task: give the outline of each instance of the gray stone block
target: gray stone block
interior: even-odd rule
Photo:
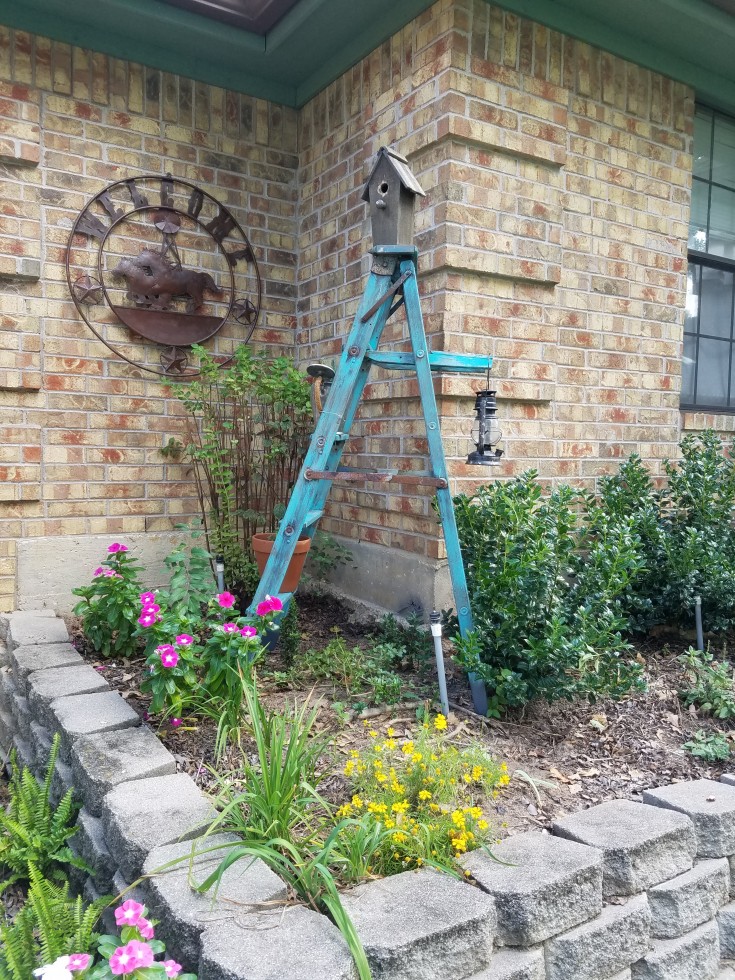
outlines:
[[[10,656],[14,680],[21,694],[27,695],[27,679],[29,674],[38,670],[83,665],[83,659],[69,642],[16,647]]]
[[[145,906],[146,897],[144,889],[141,884],[135,883],[131,885],[123,876],[119,869],[113,877],[112,886],[112,893],[116,899],[113,905],[113,909],[123,902],[129,900],[133,900]]]
[[[28,695],[31,706],[37,720],[50,727],[55,722],[49,707],[52,702],[62,697],[109,691],[109,687],[100,674],[90,666],[85,664],[81,666],[43,669],[30,674],[28,680]]]
[[[32,738],[31,731],[32,714],[29,705],[28,699],[17,693],[13,698],[11,705],[11,713],[13,717],[16,730],[22,739],[30,743]]]
[[[63,757],[71,763],[73,746],[78,738],[97,733],[116,732],[122,746],[127,735],[122,732],[140,726],[141,721],[139,716],[116,691],[107,690],[99,693],[59,698],[51,703],[48,710],[53,720],[53,727],[60,731]]]
[[[10,713],[0,707],[0,750],[4,756],[8,755],[12,747],[15,730],[15,722]]]
[[[68,643],[69,637],[65,623],[51,611],[30,611],[28,612],[15,612],[9,615],[6,642],[10,653],[18,646],[52,643]]]
[[[543,947],[529,950],[502,949],[494,953],[488,968],[477,974],[472,975],[471,980],[545,980],[546,974]]]
[[[12,668],[7,665],[0,668],[0,708],[10,713],[13,698],[18,692],[12,674]]]
[[[178,774],[142,779],[120,784],[110,791],[105,798],[102,810],[102,818],[107,829],[107,843],[123,874],[131,881],[139,877],[148,854],[158,846],[196,837],[214,820],[215,811],[188,775]]]
[[[70,839],[70,846],[74,853],[83,860],[90,867],[92,880],[96,888],[102,893],[111,893],[113,887],[112,882],[117,866],[107,846],[102,821],[90,814],[84,807],[78,814],[78,832]]]
[[[51,802],[55,807],[73,786],[71,767],[57,757],[52,777],[49,796]],[[37,771],[37,775],[40,779],[45,772],[45,766],[40,766]]]
[[[16,734],[13,740],[13,747],[15,750],[18,766],[21,771],[26,767],[33,772],[34,766],[34,755],[31,745]],[[5,768],[9,773],[10,769],[9,760]]]
[[[202,938],[202,950],[198,972],[202,980],[325,980],[357,980],[357,971],[347,945],[337,928],[324,916],[300,906],[296,906],[267,913],[244,913],[238,918],[218,921],[205,929]]]
[[[651,888],[647,893],[652,916],[651,934],[656,938],[666,939],[679,937],[714,917],[721,906],[728,900],[730,884],[730,871],[728,862],[725,858],[704,860],[697,863],[693,869],[673,879]]]
[[[431,869],[421,869],[365,884],[342,894],[342,902],[364,946],[374,980],[441,980],[449,976],[468,976],[488,966],[492,952],[496,918],[493,898],[469,884]]]
[[[643,809],[641,804],[625,800],[614,800],[596,806],[553,823],[553,834],[599,848],[603,854],[603,893],[605,897],[633,895],[691,869],[696,851],[696,841],[692,824],[685,816],[670,811]]]
[[[731,902],[720,909],[717,915],[717,921],[719,928],[721,955],[723,959],[735,959],[735,902]]]
[[[646,896],[642,895],[630,899],[626,904],[606,906],[597,918],[568,932],[547,941],[545,948],[547,976],[548,980],[599,980],[626,969],[642,957],[649,950],[650,934],[650,912]]]
[[[702,857],[724,857],[735,854],[735,787],[711,780],[704,779],[680,783],[644,792],[644,803],[673,810],[687,815],[693,822],[697,839],[697,854]]]
[[[721,782],[727,785],[731,785],[735,786],[735,774],[727,773],[723,773],[720,778]]]
[[[72,747],[71,758],[75,783],[90,812],[95,815],[100,815],[104,796],[116,785],[138,779],[176,773],[176,763],[174,758],[162,744],[153,732],[144,726],[127,730],[123,736],[117,730],[113,732],[98,732],[92,735],[76,737]]]
[[[716,975],[715,980],[735,980],[735,969],[732,964],[721,964],[721,969]]]
[[[632,980],[712,980],[718,973],[720,956],[718,932],[716,922],[709,922],[678,938],[654,941],[652,950],[644,957],[632,965]]]
[[[531,946],[597,916],[602,908],[602,855],[598,850],[538,832],[529,832],[512,836],[492,848],[496,861],[480,849],[464,856],[461,863],[474,877],[483,889],[495,897],[497,916],[497,937],[503,944],[515,946]]]
[[[147,897],[146,904],[154,917],[160,920],[156,936],[165,942],[168,953],[181,961],[197,964],[201,949],[201,934],[207,924],[230,916],[233,909],[252,909],[260,903],[286,899],[287,893],[285,883],[260,860],[244,859],[234,863],[223,875],[218,888],[203,894],[193,890],[192,883],[200,884],[213,872],[237,838],[223,835],[215,835],[193,844],[203,852],[193,854],[191,841],[156,848],[148,855],[143,871],[148,876],[144,888]]]

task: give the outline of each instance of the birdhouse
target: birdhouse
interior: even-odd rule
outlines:
[[[383,146],[379,151],[361,198],[369,203],[373,245],[412,245],[414,236],[414,199],[416,195],[426,196],[409,167],[406,158],[392,149]]]

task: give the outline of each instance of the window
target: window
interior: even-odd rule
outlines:
[[[689,242],[689,265],[684,336],[683,374],[681,400],[682,407],[735,412],[735,119],[698,106],[695,117],[693,181]]]

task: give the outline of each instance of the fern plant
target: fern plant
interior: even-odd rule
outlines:
[[[15,753],[11,757],[10,801],[7,811],[0,810],[0,894],[14,882],[30,879],[30,867],[34,868],[45,877],[62,882],[68,876],[64,866],[70,865],[89,871],[87,865],[73,854],[66,843],[78,828],[73,824],[79,806],[73,802],[73,789],[67,792],[55,809],[50,802],[50,789],[60,745],[58,733],[53,741],[44,779],[40,784],[28,768],[19,769]]]
[[[103,910],[110,902],[110,897],[101,898],[89,905],[80,897],[70,898],[68,882],[61,886],[45,878],[32,864],[28,870],[30,885],[26,904],[16,916],[12,925],[0,925],[0,980],[28,980],[37,966],[53,962],[60,956],[91,950],[99,937],[94,928]]]

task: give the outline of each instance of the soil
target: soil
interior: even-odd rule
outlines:
[[[512,772],[511,783],[486,807],[499,838],[521,831],[549,827],[554,818],[614,798],[641,799],[642,790],[680,780],[719,777],[727,763],[710,764],[681,748],[699,730],[720,731],[729,724],[698,716],[694,709],[684,709],[677,693],[684,680],[677,658],[690,644],[674,635],[653,637],[637,644],[636,655],[644,666],[648,689],[618,701],[531,703],[523,711],[498,721],[476,716],[464,675],[452,667],[449,644],[445,649],[451,710],[447,735],[458,745],[478,740]],[[367,726],[384,733],[389,725],[409,737],[422,705],[435,709],[432,679],[406,673],[402,689],[414,691],[411,700],[391,707],[366,709],[359,714],[333,708],[335,702],[349,708],[350,697],[330,683],[286,688],[273,673],[286,670],[279,653],[268,655],[259,672],[259,688],[267,706],[274,707],[307,699],[319,708],[318,728],[330,735],[331,754],[323,760],[326,776],[321,789],[334,801],[343,801],[348,788],[340,773],[346,753],[368,742]],[[298,596],[302,641],[307,648],[323,648],[334,636],[337,628],[349,646],[375,643],[375,624],[352,618],[350,610],[331,596]],[[179,770],[189,773],[203,789],[215,789],[214,726],[209,720],[185,719],[180,727],[148,720],[175,757]],[[70,620],[70,632],[77,648],[145,719],[149,700],[139,691],[144,665],[142,658],[101,660],[88,650],[78,621]],[[237,769],[238,750],[233,746],[215,768],[221,773]]]

